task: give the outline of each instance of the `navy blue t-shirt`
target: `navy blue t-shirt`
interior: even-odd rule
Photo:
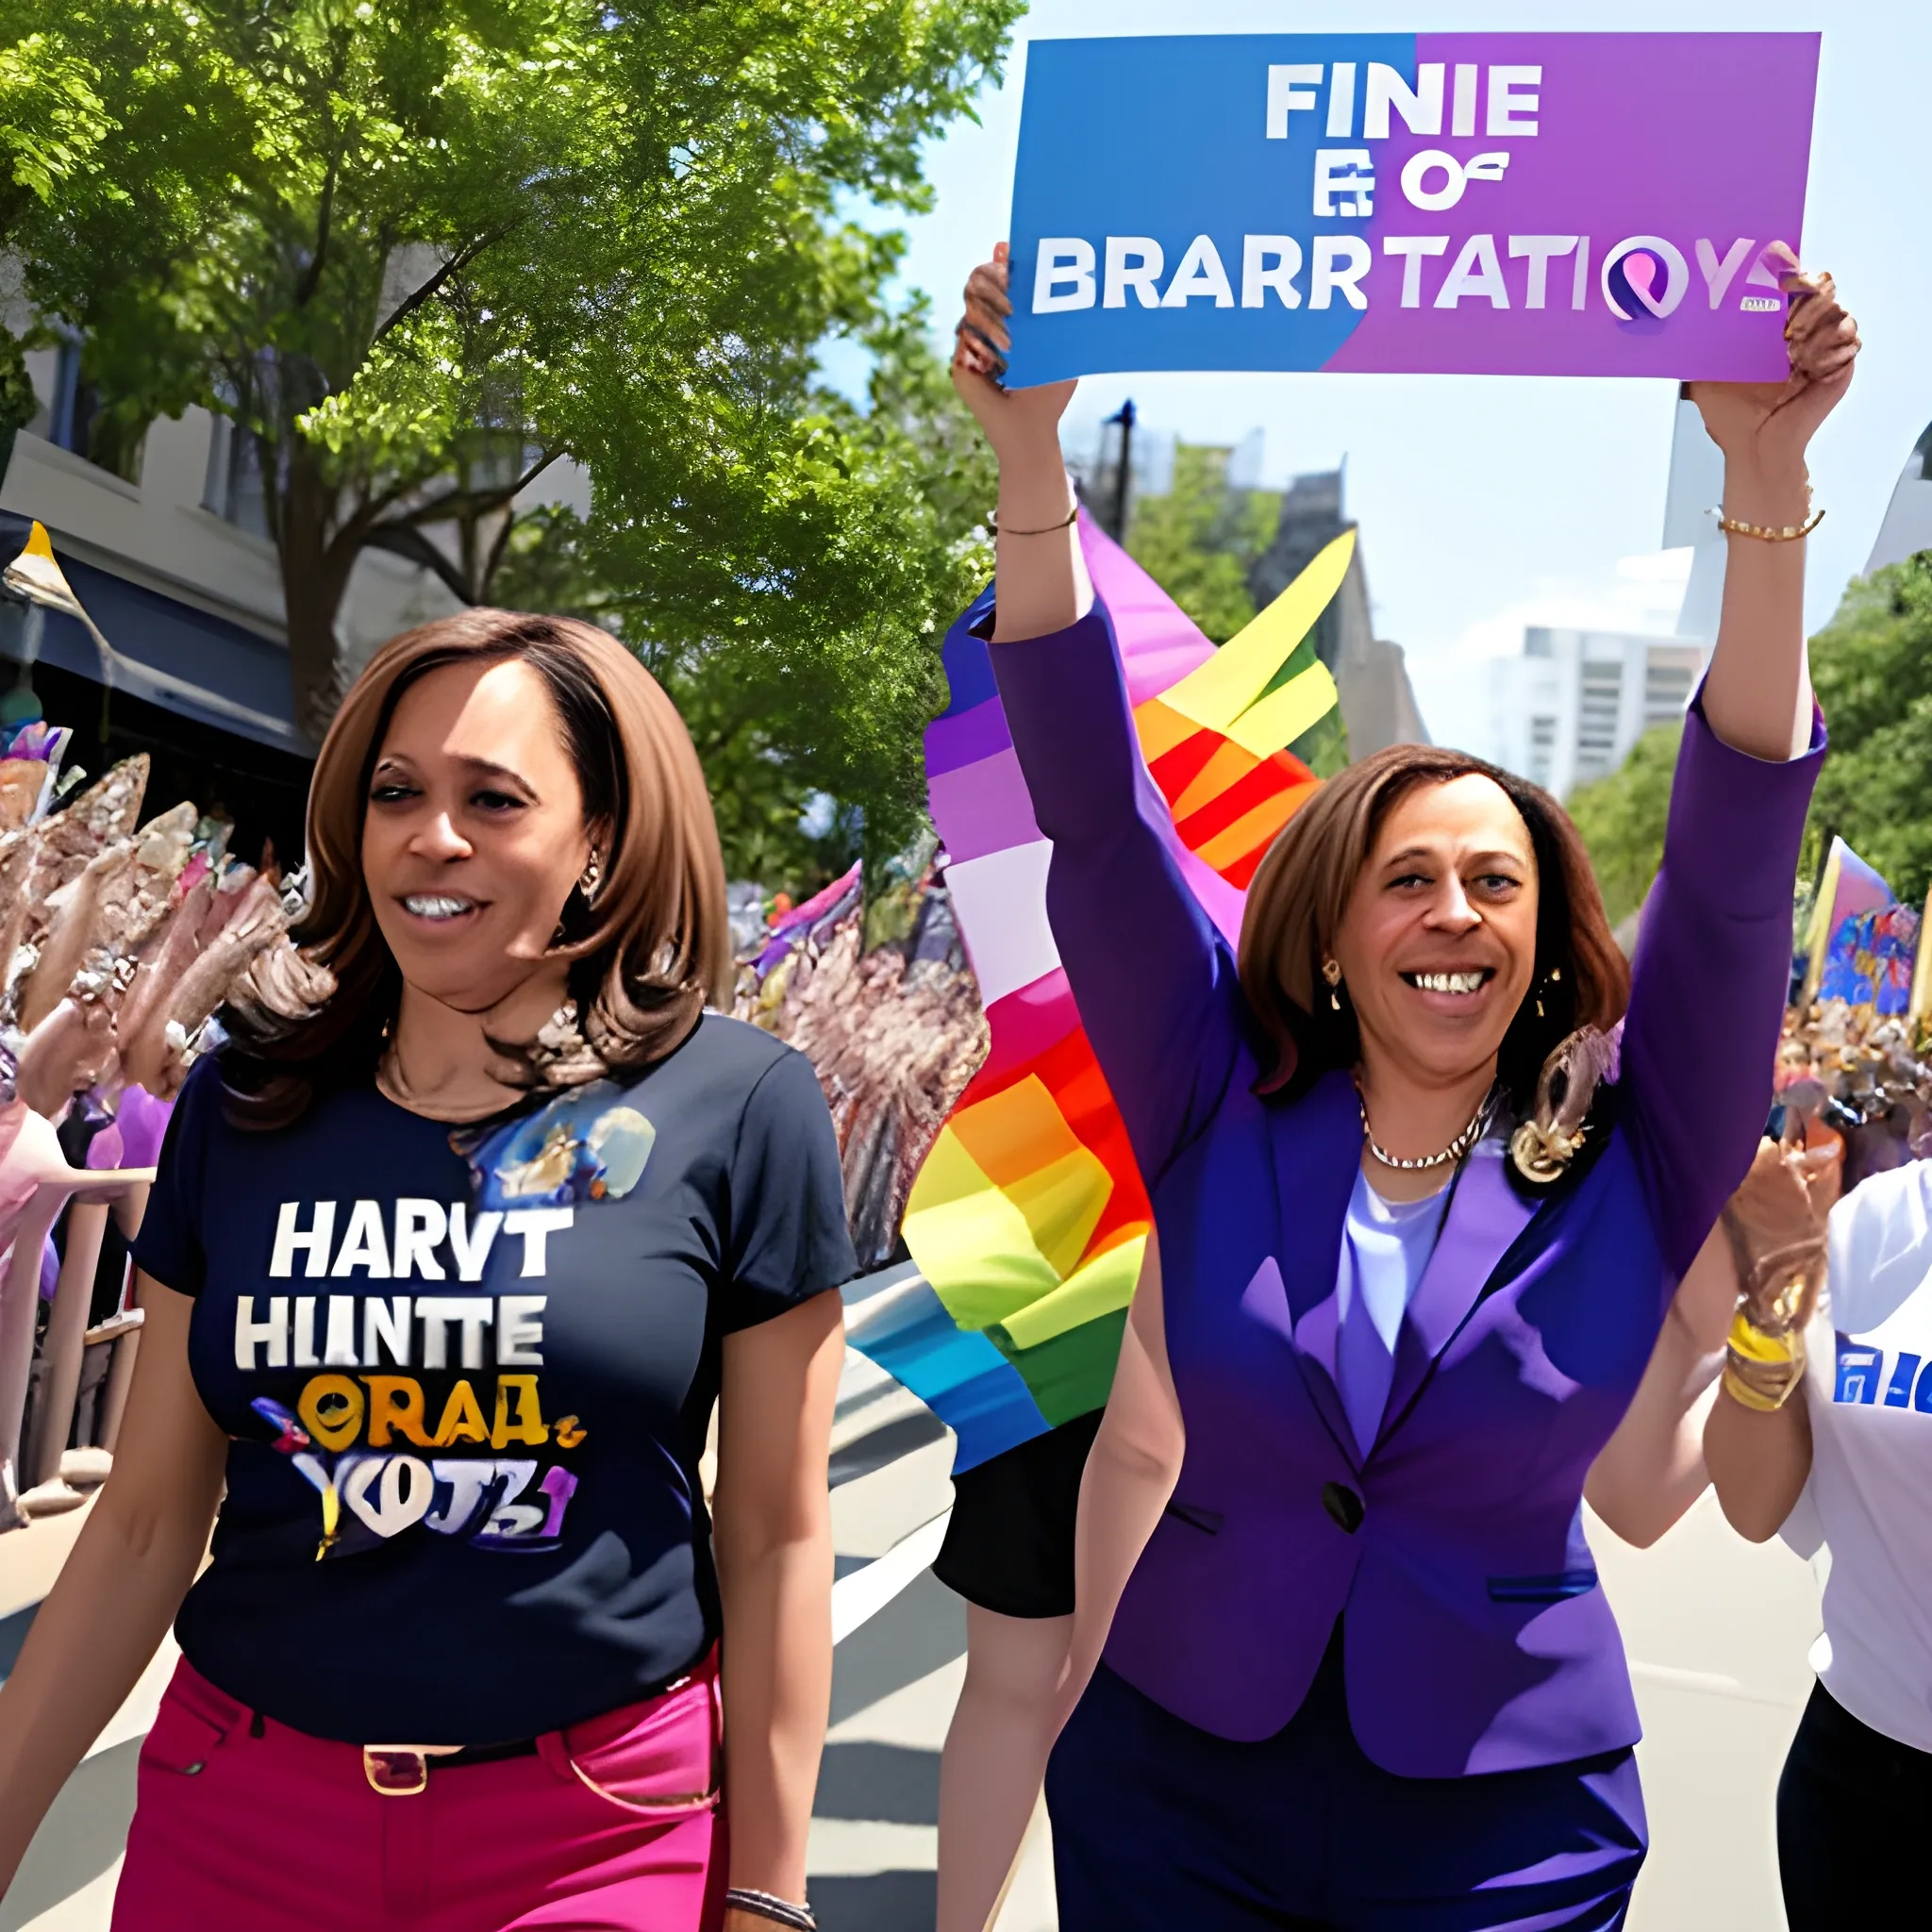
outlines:
[[[840,1285],[854,1273],[833,1125],[808,1062],[756,1027],[708,1014],[678,1050],[640,1077],[604,1081],[475,1127],[456,1129],[396,1107],[372,1086],[326,1093],[291,1128],[251,1133],[224,1121],[218,1063],[197,1064],[176,1106],[135,1254],[155,1280],[196,1298],[189,1342],[192,1377],[212,1417],[233,1440],[210,1564],[185,1600],[175,1631],[192,1665],[242,1704],[313,1735],[354,1742],[483,1743],[522,1740],[647,1696],[708,1651],[721,1621],[698,1465],[719,1384],[722,1338]]]

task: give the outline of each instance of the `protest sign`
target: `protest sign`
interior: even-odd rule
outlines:
[[[1012,387],[1109,370],[1299,370],[1782,378],[1784,299],[1762,254],[1774,240],[1800,248],[1819,43],[1817,34],[1499,34],[1219,36],[1034,42],[1029,51],[1011,228]]]

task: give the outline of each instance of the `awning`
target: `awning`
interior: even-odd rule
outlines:
[[[292,726],[289,661],[286,648],[240,625],[71,557],[55,538],[61,571],[90,616],[117,652],[135,667],[125,683],[129,693],[216,728],[307,757],[311,751]],[[100,654],[80,622],[58,610],[46,610],[40,658],[98,683],[102,675]],[[0,561],[16,555],[27,541],[29,520],[0,511]],[[142,667],[160,675],[153,679],[138,676]]]

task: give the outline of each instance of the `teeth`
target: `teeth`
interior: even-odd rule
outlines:
[[[1424,973],[1406,974],[1410,983],[1422,990],[1453,994],[1468,994],[1479,990],[1486,976],[1480,972],[1457,973]]]
[[[406,897],[403,904],[413,915],[432,920],[448,920],[474,909],[475,902],[452,896],[420,894]]]

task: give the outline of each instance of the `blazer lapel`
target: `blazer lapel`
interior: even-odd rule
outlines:
[[[1297,1364],[1311,1402],[1353,1467],[1359,1467],[1359,1454],[1336,1383],[1336,1352],[1339,1339],[1337,1277],[1346,1210],[1360,1163],[1361,1142],[1357,1105],[1351,1078],[1340,1072],[1325,1075],[1296,1107],[1277,1110],[1271,1118],[1277,1209],[1277,1261],[1292,1324]]]
[[[1435,1361],[1474,1307],[1498,1265],[1540,1208],[1516,1191],[1507,1179],[1504,1142],[1491,1140],[1474,1150],[1455,1183],[1441,1232],[1398,1332],[1390,1396],[1384,1411],[1383,1434],[1404,1415]]]

